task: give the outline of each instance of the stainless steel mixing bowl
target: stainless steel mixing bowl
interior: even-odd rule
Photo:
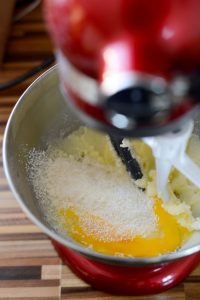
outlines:
[[[172,262],[183,257],[190,256],[200,250],[200,244],[196,243],[185,249],[165,255],[148,258],[140,258],[118,257],[110,256],[95,252],[76,243],[69,238],[65,238],[53,229],[50,224],[47,224],[43,215],[39,208],[32,186],[28,180],[26,168],[27,158],[28,153],[34,147],[41,150],[46,149],[49,143],[60,137],[66,136],[82,124],[71,110],[60,92],[57,71],[57,67],[55,66],[38,78],[23,94],[13,110],[8,122],[5,133],[3,145],[3,160],[5,172],[11,189],[22,208],[32,221],[36,224],[52,239],[68,249],[75,250],[76,255],[78,253],[87,259],[108,265],[124,267],[132,267],[157,266],[166,262]]]

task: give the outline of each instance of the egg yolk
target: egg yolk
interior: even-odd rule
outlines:
[[[154,205],[154,211],[157,218],[157,231],[150,237],[134,236],[133,238],[125,239],[115,239],[115,231],[111,229],[112,235],[111,240],[104,240],[100,234],[95,233],[89,234],[82,224],[80,216],[71,208],[59,210],[58,215],[63,219],[62,225],[65,231],[77,242],[96,251],[109,255],[116,255],[134,257],[147,257],[156,256],[177,250],[186,240],[189,236],[189,231],[185,228],[178,224],[175,218],[163,209],[161,200],[156,199]],[[90,216],[93,220],[93,224],[95,223],[100,226],[104,223],[105,226],[105,221],[95,216]],[[112,225],[108,223],[106,225],[112,228]]]

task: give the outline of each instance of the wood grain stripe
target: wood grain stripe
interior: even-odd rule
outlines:
[[[3,204],[1,208],[0,206],[0,215],[5,215],[9,214],[9,215],[13,213],[15,213],[22,212],[20,207],[19,206],[15,207],[3,207]],[[3,203],[3,200],[2,201]],[[15,201],[16,203],[16,200]]]
[[[61,277],[61,267],[62,269],[61,264],[58,268],[58,265],[43,265],[42,267],[41,274],[41,278],[42,280],[57,279],[55,278],[60,279]]]
[[[68,267],[62,265],[61,287],[62,286],[63,291],[65,291],[72,288],[74,289],[79,288],[84,288],[89,286],[89,285],[80,279],[70,271]]]
[[[1,280],[19,280],[40,279],[41,277],[41,266],[19,266],[15,267],[11,266],[13,267],[0,267],[0,288],[1,286]]]
[[[5,126],[1,126],[0,124],[0,136],[1,134],[0,138],[3,139],[3,134],[5,130]],[[1,116],[0,119],[1,121]]]
[[[8,190],[8,188],[7,181],[5,177],[3,176],[5,175],[1,176],[0,177],[0,187],[3,186],[7,187]],[[0,166],[3,170],[3,160],[1,156],[0,161]],[[2,145],[0,142],[0,147],[2,147]],[[0,190],[1,192],[1,187]]]
[[[0,234],[0,241],[8,241],[10,240],[15,241],[19,240],[23,241],[32,240],[46,240],[47,238],[48,237],[44,234],[42,233],[20,233],[13,235],[13,233],[7,234],[2,233],[4,234]]]
[[[46,265],[44,266],[50,265],[48,266],[54,265],[58,266],[59,270],[61,267],[61,263],[60,258],[56,256],[48,257],[40,256],[42,257],[32,257],[31,259],[22,257],[22,258],[17,257],[5,259],[0,258],[0,267],[6,266],[8,267],[13,266],[41,266]]]
[[[6,183],[4,183],[0,182],[0,191],[8,191],[9,188],[8,187]],[[0,162],[0,167],[2,167],[2,162]]]
[[[59,280],[55,279],[56,280],[47,280],[33,279],[26,280],[26,278],[25,278],[21,280],[4,280],[0,281],[0,287],[1,289],[5,287],[10,287],[10,288],[22,286],[20,287],[50,287],[54,286],[59,285]]]
[[[12,109],[13,107],[17,101],[18,100],[18,96],[14,96],[8,97],[10,96],[4,96],[6,97],[2,97],[0,101],[0,105],[3,107],[7,106],[11,106]]]
[[[21,225],[14,224],[14,225],[7,226],[7,225],[0,227],[0,234],[5,233],[9,234],[13,233],[15,234],[19,233],[40,232],[42,231],[37,227],[31,223],[29,221],[27,224]],[[13,243],[15,242],[14,240]]]
[[[40,298],[36,297],[30,297],[32,296],[28,297],[27,296],[25,297],[21,297],[20,296],[20,300],[25,300],[29,299],[34,300],[39,300],[37,299],[42,300],[58,300],[58,297],[54,297],[50,296],[51,297],[47,296],[49,297],[38,297]],[[9,298],[7,297],[3,297],[5,298],[1,298],[1,300],[12,300],[10,299],[15,300],[19,300],[19,298],[13,297],[9,297]],[[59,298],[60,300],[60,297]]]
[[[17,224],[24,225],[30,225],[30,224],[32,225],[31,221],[27,218],[25,216],[21,218],[20,219],[15,217],[15,214],[12,219],[6,219],[5,217],[1,218],[0,216],[0,226],[19,225]],[[1,229],[0,232],[1,234]]]
[[[58,287],[56,286],[48,287],[48,288],[45,286],[40,287],[36,286],[35,288],[31,287],[19,287],[21,286],[12,288],[8,287],[2,288],[0,290],[0,299],[5,299],[5,298],[9,299],[13,299],[13,295],[15,298],[16,299],[22,299],[23,297],[26,299],[40,299],[42,298],[51,299],[51,297],[58,297]]]

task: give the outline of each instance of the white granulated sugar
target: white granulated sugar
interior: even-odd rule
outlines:
[[[79,161],[71,156],[66,156],[62,151],[47,151],[46,153],[38,151],[31,151],[29,158],[29,177],[37,197],[45,214],[50,221],[55,218],[55,211],[62,208],[74,207],[80,214],[84,214],[85,218],[82,219],[82,223],[89,233],[94,233],[98,232],[104,240],[113,239],[109,234],[109,227],[96,227],[93,220],[86,214],[94,215],[103,219],[113,227],[119,238],[131,237],[139,235],[144,237],[149,235],[156,230],[156,218],[153,208],[153,201],[147,197],[144,193],[135,186],[126,172],[119,172],[108,166],[98,164],[92,160],[85,158]]]

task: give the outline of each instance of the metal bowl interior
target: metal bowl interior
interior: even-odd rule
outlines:
[[[191,254],[200,250],[200,240],[190,243],[190,245],[184,249],[165,255],[149,258],[133,258],[109,256],[95,252],[76,243],[69,238],[59,235],[46,221],[37,203],[37,199],[34,194],[33,189],[27,177],[26,165],[27,161],[27,155],[31,149],[36,148],[36,149],[45,150],[47,146],[59,137],[64,137],[79,127],[82,123],[71,110],[60,92],[59,83],[57,72],[57,67],[55,66],[38,78],[24,93],[16,105],[9,119],[4,136],[3,151],[3,157],[4,169],[11,189],[22,208],[30,218],[36,224],[53,239],[74,250],[90,258],[111,264],[131,266],[151,264],[174,260]],[[199,133],[199,123],[197,118],[195,129],[196,133]]]

